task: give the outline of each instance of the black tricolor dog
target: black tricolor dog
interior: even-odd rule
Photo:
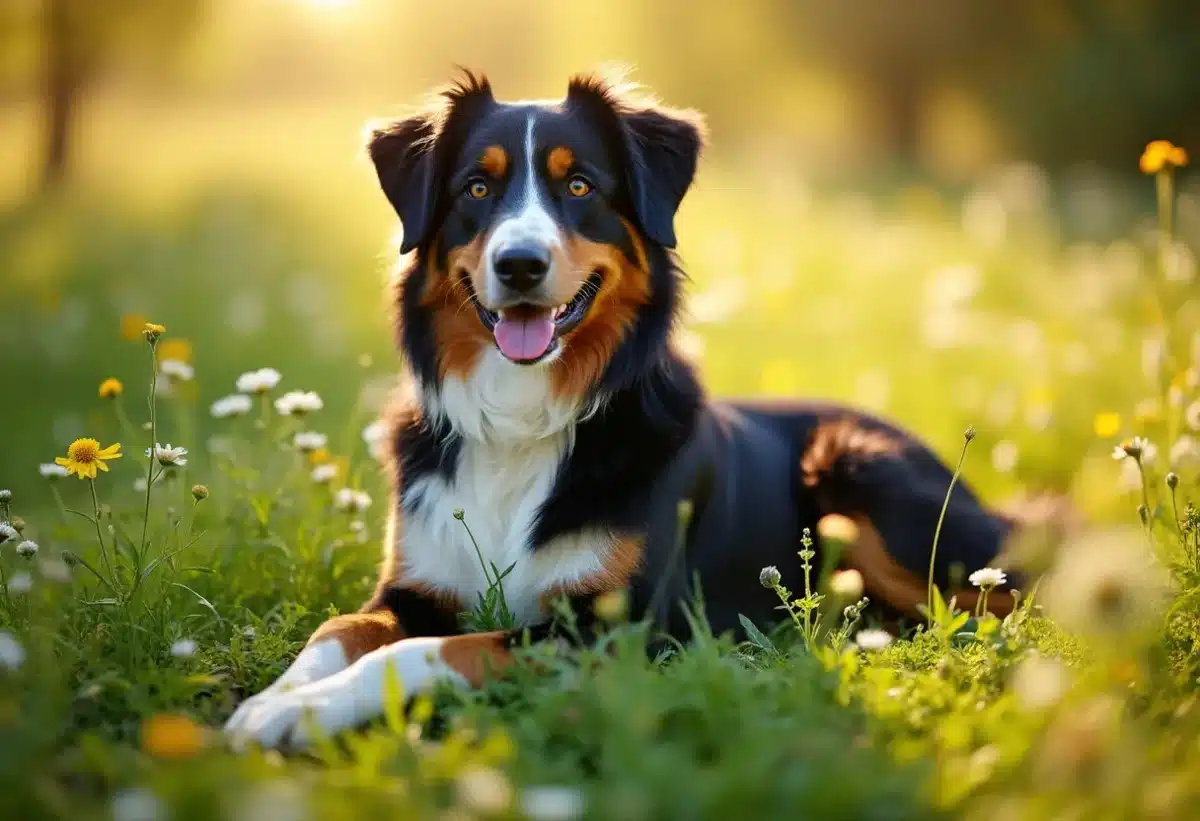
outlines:
[[[410,694],[442,678],[469,687],[508,664],[511,632],[463,634],[458,617],[490,584],[481,562],[513,570],[504,580],[504,594],[518,623],[542,634],[551,597],[566,595],[585,618],[596,595],[625,588],[635,617],[648,615],[681,639],[688,634],[679,606],[698,575],[712,628],[739,631],[739,613],[763,625],[777,618],[775,597],[759,585],[760,568],[776,564],[788,580],[798,578],[801,531],[833,513],[857,522],[857,540],[841,554],[841,563],[863,573],[867,595],[897,614],[913,614],[924,599],[931,543],[951,473],[925,446],[894,426],[847,408],[814,404],[726,403],[708,399],[691,368],[669,345],[683,277],[674,255],[674,215],[692,181],[705,134],[697,114],[661,107],[599,78],[575,78],[563,101],[513,104],[496,101],[488,80],[469,74],[425,110],[372,131],[368,148],[384,193],[401,218],[406,264],[395,279],[397,335],[415,387],[415,400],[392,408],[392,498],[379,591],[359,612],[326,622],[278,682],[241,705],[226,727],[235,737],[272,745],[306,741],[301,717],[310,708],[322,729],[335,732],[382,711],[384,670],[394,664]],[[946,514],[934,575],[944,588],[955,564],[969,572],[991,563],[1015,524],[983,508],[967,487],[957,486]],[[681,499],[692,505],[690,526],[677,551],[677,510]],[[988,601],[998,613],[1011,609],[1013,597],[998,591]],[[959,592],[960,603],[973,606],[971,592]]]

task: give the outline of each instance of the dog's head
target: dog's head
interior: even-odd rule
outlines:
[[[635,327],[643,322],[661,326],[664,344],[675,302],[675,271],[667,251],[675,246],[674,215],[693,179],[703,138],[702,120],[693,113],[663,108],[595,77],[573,78],[561,102],[498,102],[487,79],[469,74],[423,112],[372,129],[367,147],[382,188],[400,218],[403,230],[402,253],[416,252],[414,264],[405,272],[400,305],[404,347],[421,379],[466,378],[491,345],[514,367],[546,367],[558,395],[580,395],[597,386],[616,360],[650,356],[653,345],[638,344]]]

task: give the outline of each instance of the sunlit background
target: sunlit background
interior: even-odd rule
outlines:
[[[1190,0],[909,0],[748,0],[738,3],[620,0],[604,3],[358,0],[6,0],[0,8],[0,372],[0,484],[19,487],[37,482],[37,467],[77,436],[117,430],[114,414],[95,394],[103,378],[140,379],[145,350],[122,339],[122,318],[151,317],[188,345],[196,381],[168,386],[170,436],[200,451],[214,426],[207,409],[243,371],[270,364],[283,372],[286,386],[321,391],[332,420],[346,419],[355,407],[368,417],[397,369],[381,290],[395,221],[360,150],[363,123],[416,102],[459,64],[486,71],[505,97],[558,97],[570,73],[616,62],[671,104],[700,108],[711,121],[712,144],[679,219],[682,257],[693,280],[683,344],[719,393],[833,396],[897,417],[949,455],[969,422],[980,428],[967,476],[997,499],[1024,487],[1109,487],[1119,468],[1106,455],[1112,437],[1137,432],[1138,419],[1122,418],[1116,431],[1097,430],[1096,413],[1164,394],[1153,380],[1162,343],[1151,334],[1147,279],[1156,269],[1152,183],[1136,170],[1139,152],[1154,137],[1200,149],[1200,7]],[[1166,256],[1164,299],[1196,328],[1195,257],[1182,240]],[[1183,241],[1200,235],[1200,200],[1185,174],[1175,230]]]

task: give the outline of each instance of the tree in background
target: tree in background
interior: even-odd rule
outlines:
[[[9,77],[24,80],[38,77],[43,108],[42,157],[41,183],[44,189],[54,189],[66,178],[70,163],[72,136],[84,93],[101,75],[131,58],[165,66],[170,63],[200,21],[207,0],[124,0],[114,3],[91,0],[6,0],[0,13],[0,51],[17,56],[0,66]]]

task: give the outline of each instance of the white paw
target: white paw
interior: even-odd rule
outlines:
[[[252,742],[264,748],[305,747],[311,742],[310,726],[314,725],[327,735],[333,735],[356,724],[354,692],[349,683],[325,679],[292,689],[274,688],[249,699],[241,705],[225,725],[224,731],[235,749],[241,749]]]

